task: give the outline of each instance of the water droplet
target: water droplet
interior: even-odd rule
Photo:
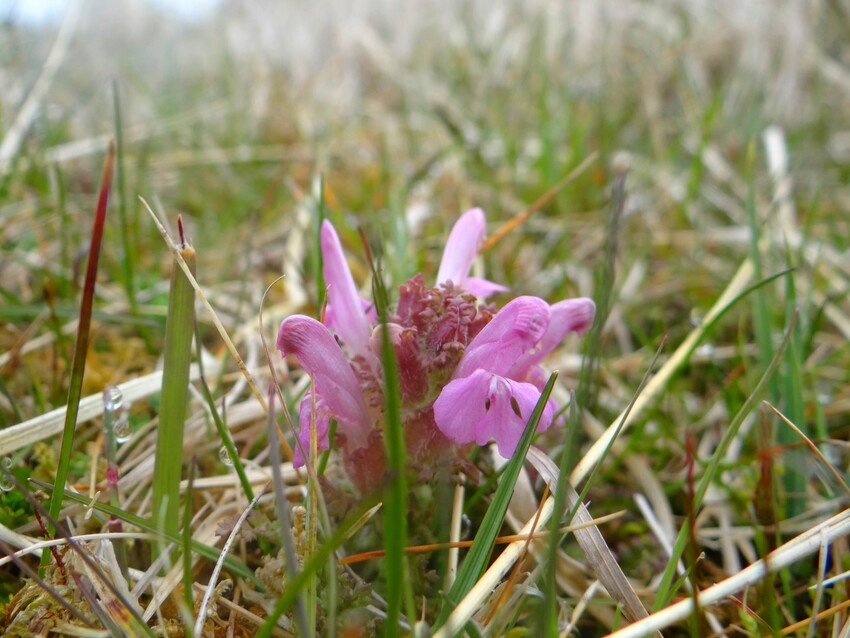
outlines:
[[[708,358],[712,358],[716,355],[716,350],[713,344],[703,344],[694,351],[697,356]]]
[[[463,540],[469,539],[473,528],[472,520],[468,516],[464,514],[461,519],[460,539]]]
[[[123,406],[123,394],[119,387],[108,385],[104,389],[103,394],[104,410],[107,412],[118,412]]]
[[[113,424],[113,432],[117,443],[124,443],[129,440],[132,434],[132,430],[129,419],[129,411],[125,407],[116,418]]]
[[[227,449],[225,446],[222,446],[219,451],[219,457],[222,463],[228,466],[233,466],[233,462]]]
[[[0,473],[0,491],[5,492],[11,491],[14,487],[14,483],[11,477],[4,473]],[[5,456],[0,459],[4,470],[9,471],[13,464],[11,457]]]
[[[703,318],[699,315],[692,311],[690,318],[690,322],[692,326],[696,327],[700,327],[703,322]]]

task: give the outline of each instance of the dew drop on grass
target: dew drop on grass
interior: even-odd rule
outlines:
[[[112,427],[116,442],[120,444],[128,441],[132,434],[132,430],[129,419],[129,411],[125,406],[116,417]]]
[[[468,516],[464,514],[461,519],[460,539],[465,540],[471,537],[473,525],[472,520]]]
[[[233,462],[227,449],[225,446],[222,446],[219,451],[219,457],[222,463],[228,466],[233,466]]]
[[[13,490],[14,484],[10,477],[3,473],[0,477],[0,491],[7,492]],[[12,466],[12,460],[9,456],[4,456],[0,461],[4,469],[8,471]]]
[[[123,406],[123,394],[119,387],[108,385],[104,389],[103,393],[104,409],[107,412],[114,413],[119,411]]]
[[[716,353],[716,350],[713,344],[703,344],[696,349],[694,353],[698,356],[710,359],[714,357]]]

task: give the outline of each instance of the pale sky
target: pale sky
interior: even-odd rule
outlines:
[[[0,0],[0,20],[9,20],[32,24],[40,24],[60,20],[71,0]],[[178,17],[187,18],[202,16],[214,10],[221,0],[145,0],[151,4],[167,9]]]

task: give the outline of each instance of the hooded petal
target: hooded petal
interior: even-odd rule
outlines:
[[[459,444],[475,442],[482,446],[494,438],[502,456],[509,458],[514,452],[541,393],[536,387],[530,384],[517,382],[480,369],[466,377],[454,380],[444,387],[434,404],[434,415],[436,424],[446,437]],[[543,432],[551,426],[555,410],[554,402],[548,401],[538,425],[538,431]]]
[[[506,375],[518,359],[536,346],[547,330],[550,320],[549,305],[541,299],[529,296],[522,296],[514,299],[504,306],[468,345],[454,375],[455,379],[468,376],[480,368],[499,375]]]
[[[317,435],[317,448],[319,452],[329,449],[329,438],[330,416],[322,398],[318,396],[315,402],[315,412],[313,412],[313,404],[312,395],[308,392],[301,401],[299,411],[299,426],[298,439],[301,445],[296,445],[294,451],[293,466],[297,468],[305,465],[305,458],[310,452],[310,427],[315,413],[315,424]]]
[[[479,208],[473,208],[462,215],[454,225],[448,237],[438,272],[437,281],[438,285],[446,283],[450,281],[478,297],[483,298],[494,292],[508,290],[504,286],[482,279],[468,277],[471,268],[479,247],[486,233],[486,223],[484,212]]]
[[[562,301],[550,306],[550,322],[537,347],[518,358],[512,367],[508,376],[515,379],[525,379],[536,365],[562,342],[570,332],[581,334],[591,327],[595,314],[595,304],[590,298],[576,298]]]
[[[341,349],[327,327],[312,318],[301,315],[292,315],[282,322],[276,342],[277,347],[283,356],[294,355],[313,380],[317,397],[321,398],[329,413],[348,426],[345,433],[353,442],[364,443],[369,429],[369,418],[361,387]]]
[[[359,295],[341,246],[339,238],[332,224],[326,219],[321,228],[321,246],[323,261],[323,275],[328,288],[329,310],[325,318],[327,325],[333,329],[352,353],[369,357],[368,344],[370,332],[369,324],[364,306],[364,302]]]
[[[460,284],[468,275],[477,253],[478,247],[484,237],[486,230],[486,223],[483,211],[479,208],[473,208],[462,215],[454,225],[448,237],[438,272],[437,279],[438,283],[444,283],[450,280],[456,284]]]

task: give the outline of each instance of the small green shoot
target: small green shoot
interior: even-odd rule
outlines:
[[[153,502],[152,509],[154,526],[169,534],[177,534],[179,527],[179,488],[182,472],[183,435],[188,399],[189,369],[191,362],[191,348],[194,331],[194,290],[187,277],[175,261],[173,265],[165,338],[161,401],[153,483]],[[194,275],[195,251],[187,243],[183,234],[182,219],[178,218],[181,245],[177,248]]]

